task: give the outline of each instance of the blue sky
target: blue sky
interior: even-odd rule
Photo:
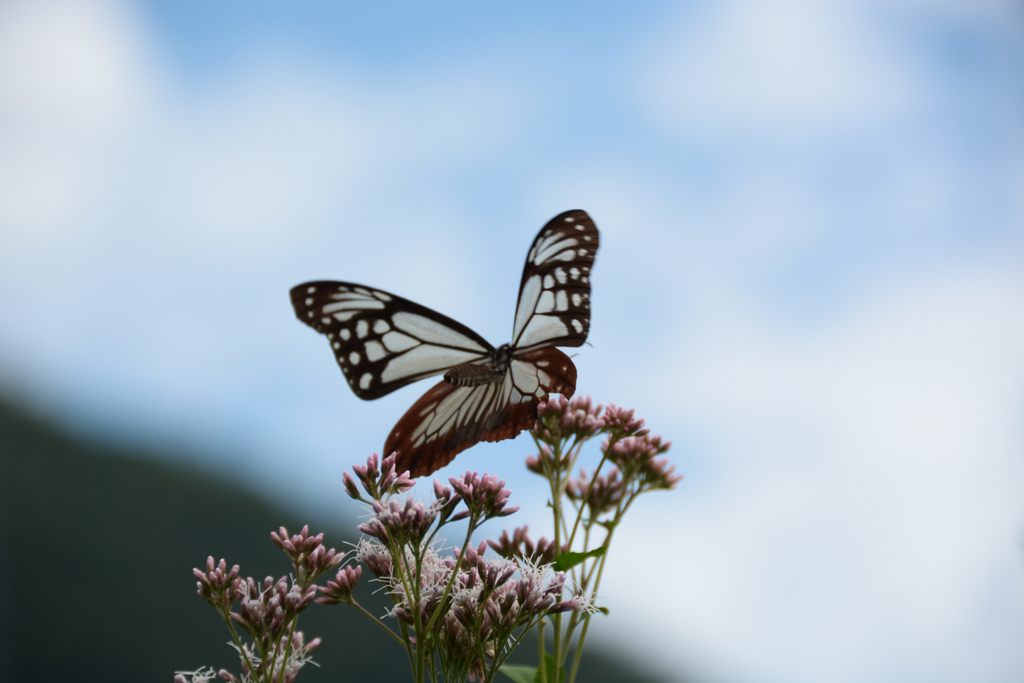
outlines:
[[[411,387],[371,403],[349,394],[324,342],[292,318],[286,292],[295,282],[322,277],[361,281],[407,296],[463,321],[497,344],[509,335],[520,268],[530,240],[546,219],[567,208],[586,208],[603,232],[594,278],[592,345],[577,352],[581,393],[635,407],[676,446],[675,459],[688,478],[679,491],[641,505],[610,569],[606,598],[614,611],[603,636],[637,632],[636,653],[668,671],[681,666],[699,681],[1011,681],[1024,674],[1018,643],[1024,628],[1022,405],[1024,381],[1024,13],[1010,1],[785,2],[523,5],[311,4],[288,16],[271,3],[7,3],[0,15],[0,383],[86,430],[223,455],[208,465],[301,505],[340,507],[340,471],[379,447],[390,426],[424,387]],[[518,440],[467,451],[451,469],[488,469],[508,478],[521,506],[544,496],[518,465],[529,449]],[[521,520],[543,530],[543,513],[524,510]]]

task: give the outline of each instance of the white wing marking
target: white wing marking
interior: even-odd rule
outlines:
[[[423,342],[437,344],[453,346],[478,352],[484,352],[488,350],[473,340],[447,327],[442,326],[424,316],[404,311],[399,311],[392,316],[392,322],[396,328],[400,329],[410,334]]]
[[[411,349],[389,360],[380,378],[385,382],[389,382],[404,376],[432,372],[452,367],[470,361],[479,359],[479,353],[423,344]]]
[[[417,340],[409,336],[395,331],[383,334],[382,341],[389,352],[398,353],[409,349],[420,344]]]

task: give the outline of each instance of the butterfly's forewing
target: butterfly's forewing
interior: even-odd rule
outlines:
[[[421,305],[381,290],[345,282],[313,281],[291,288],[291,299],[297,318],[327,336],[337,361],[354,393],[365,400],[377,398],[419,379],[439,374],[451,367],[486,357],[493,347],[479,335],[460,323]]]
[[[460,452],[480,441],[498,441],[514,437],[533,424],[536,417],[536,404],[550,392],[570,396],[575,392],[576,370],[571,360],[562,352],[552,347],[543,347],[517,355],[499,381],[473,386],[459,386],[442,380],[420,398],[397,423],[388,437],[384,447],[384,453],[397,453],[398,471],[409,470],[414,477],[426,475],[447,464]]]
[[[541,346],[580,346],[586,341],[590,325],[590,273],[599,244],[599,236],[596,226],[585,211],[571,210],[558,215],[549,221],[537,235],[528,253],[522,276],[512,338],[512,346],[517,352]]]

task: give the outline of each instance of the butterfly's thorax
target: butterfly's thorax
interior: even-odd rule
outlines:
[[[450,368],[443,377],[446,381],[457,386],[478,386],[484,384],[500,382],[507,371],[512,358],[512,351],[509,344],[504,344],[491,352],[488,358],[482,362],[468,363]]]

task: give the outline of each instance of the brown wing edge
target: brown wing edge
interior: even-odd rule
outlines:
[[[384,445],[384,454],[397,453],[397,468],[399,472],[408,470],[413,477],[426,476],[447,465],[460,453],[481,441],[496,442],[516,437],[520,432],[531,427],[536,420],[538,399],[506,405],[500,410],[475,423],[460,426],[444,436],[414,448],[408,436],[413,432],[427,406],[442,400],[458,387],[443,380],[431,388],[412,405],[394,426]],[[575,392],[577,375],[575,366],[567,355],[551,346],[516,355],[516,359],[537,363],[550,378],[549,383],[542,386],[546,393],[558,393],[570,398]]]

